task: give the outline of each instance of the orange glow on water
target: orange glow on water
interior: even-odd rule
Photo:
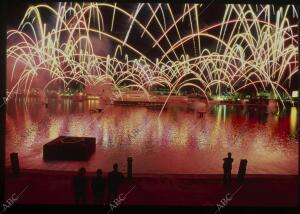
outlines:
[[[291,135],[295,136],[296,135],[297,127],[298,111],[296,107],[292,107],[291,109],[290,118],[290,129]]]
[[[211,112],[200,118],[194,113],[181,110],[168,110],[163,112],[157,121],[157,116],[159,112],[138,107],[124,107],[109,105],[105,107],[102,113],[93,113],[89,111],[90,107],[87,100],[81,103],[69,100],[61,108],[59,103],[50,103],[46,110],[43,105],[35,104],[28,109],[28,114],[24,110],[24,106],[19,103],[9,105],[6,126],[7,154],[14,151],[18,152],[24,168],[66,170],[58,163],[45,163],[42,159],[42,145],[60,135],[85,136],[96,136],[96,152],[89,161],[82,163],[89,171],[95,170],[100,165],[104,171],[110,170],[112,162],[118,162],[122,166],[121,170],[125,170],[127,156],[133,156],[135,163],[135,173],[182,173],[193,174],[197,173],[210,174],[222,173],[222,159],[230,150],[235,160],[233,170],[237,172],[240,159],[246,158],[249,164],[248,173],[269,174],[297,174],[298,162],[298,153],[297,140],[291,136],[295,133],[297,125],[297,111],[294,107],[290,111],[282,111],[280,115],[264,114],[268,110],[263,108],[254,110],[250,108],[245,110],[241,107],[215,106]],[[63,166],[70,170],[76,170],[79,165],[75,162],[69,162]],[[29,129],[28,135],[23,134]],[[8,157],[6,163],[10,163]]]

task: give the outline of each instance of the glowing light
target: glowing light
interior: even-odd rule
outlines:
[[[151,95],[150,90],[155,86],[165,87],[170,92],[165,101],[167,103],[172,93],[179,94],[181,90],[187,87],[194,88],[207,98],[207,94],[221,94],[224,87],[229,88],[232,93],[251,88],[257,91],[259,87],[269,91],[282,101],[281,93],[285,94],[292,102],[292,98],[285,86],[290,83],[293,76],[298,70],[297,56],[298,57],[297,25],[288,23],[288,14],[298,17],[297,11],[294,6],[289,5],[277,11],[267,5],[260,7],[259,12],[248,5],[226,5],[222,22],[201,29],[201,20],[198,20],[202,5],[196,4],[185,4],[182,15],[176,18],[169,4],[159,4],[155,9],[149,4],[138,4],[133,15],[115,4],[103,3],[94,3],[76,4],[60,3],[56,9],[44,4],[30,7],[27,11],[18,29],[9,30],[7,39],[15,41],[7,48],[7,57],[14,60],[11,76],[11,80],[17,75],[17,80],[9,92],[8,97],[24,90],[28,97],[33,82],[41,72],[47,72],[52,79],[42,88],[46,90],[50,85],[62,82],[64,89],[69,89],[71,83],[76,82],[86,86],[94,86],[102,82],[108,83],[115,91],[111,99],[123,99],[122,89],[137,89],[144,93],[149,99]],[[145,33],[152,43],[161,53],[154,62],[141,50],[136,49],[134,45],[129,43],[133,28],[139,28],[142,38]],[[116,49],[109,55],[97,55],[94,51],[95,44],[94,35],[98,35],[98,40],[108,39],[117,43]],[[121,16],[130,20],[127,30],[122,38],[114,33],[115,16]],[[40,10],[48,10],[55,18],[55,26],[45,23]],[[216,50],[209,50],[201,47],[200,40],[204,37],[216,43]],[[191,32],[187,34],[180,31],[180,24],[186,17],[190,22]],[[156,38],[150,30],[150,24],[157,24],[162,34]],[[138,16],[146,10],[150,11],[149,21],[140,21]],[[111,9],[112,16],[110,20],[105,20],[102,9]],[[194,43],[194,56],[186,53],[189,41]],[[175,31],[178,38],[173,44],[169,39],[170,33]],[[18,63],[24,64],[24,70],[19,74],[15,71]],[[133,52],[137,57],[132,59],[128,57],[128,52]],[[171,24],[167,27],[166,16],[171,17]],[[211,34],[211,30],[219,30],[219,36]],[[178,56],[177,48],[181,48],[184,55]],[[274,24],[269,21],[272,14],[276,20]],[[104,31],[107,23],[109,31]],[[168,45],[161,45],[165,40]],[[224,35],[230,35],[227,40]],[[156,15],[160,11],[162,16]],[[293,91],[292,97],[296,96]]]
[[[90,95],[86,97],[88,98],[86,99],[100,99],[100,97],[98,96],[94,96]]]
[[[297,128],[297,121],[298,117],[297,119],[298,112],[296,107],[292,107],[291,109],[290,118],[290,131],[293,136],[295,136]]]
[[[293,99],[294,98],[298,98],[299,96],[299,91],[293,91],[292,94]]]

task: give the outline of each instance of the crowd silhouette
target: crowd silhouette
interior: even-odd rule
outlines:
[[[93,194],[94,204],[101,204],[101,201],[104,205],[111,203],[117,196],[120,184],[125,180],[124,174],[118,171],[118,165],[116,162],[113,166],[113,170],[109,173],[106,182],[102,174],[102,170],[97,168],[96,176],[92,177],[91,184],[91,189]],[[88,179],[86,175],[86,170],[82,166],[79,170],[76,176],[74,176],[74,180],[73,182],[74,186],[75,204],[86,204],[86,196],[88,183]],[[105,197],[106,189],[107,186],[107,197]]]
[[[118,164],[114,162],[112,171],[108,173],[107,180],[102,176],[102,170],[97,168],[96,175],[92,177],[91,182],[91,187],[93,198],[95,204],[99,204],[103,203],[103,205],[109,204],[117,198],[120,185],[124,182],[125,179],[124,174],[118,171]],[[85,168],[80,168],[76,176],[74,176],[74,190],[75,200],[76,204],[86,204],[86,195],[88,183],[88,179],[86,175],[86,171]],[[227,157],[223,159],[223,168],[224,172],[223,177],[223,183],[227,185],[231,185],[231,178],[232,164],[234,160],[231,153],[228,151]],[[239,183],[243,183],[246,172],[247,159],[242,159],[240,164],[239,171],[237,177]]]

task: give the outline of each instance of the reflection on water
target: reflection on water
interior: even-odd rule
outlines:
[[[132,156],[134,160],[134,173],[181,173],[186,174],[222,173],[222,159],[228,151],[232,152],[234,160],[233,173],[237,173],[240,159],[248,158],[248,173],[297,174],[298,152],[298,146],[296,138],[297,125],[297,109],[293,107],[279,112],[269,113],[267,107],[258,107],[229,106],[223,105],[215,106],[201,119],[196,113],[175,109],[164,111],[157,120],[159,112],[140,107],[102,106],[98,100],[92,100],[81,102],[74,102],[68,98],[60,101],[50,100],[47,108],[40,103],[38,99],[31,99],[26,106],[22,100],[12,101],[8,104],[6,137],[7,141],[7,154],[11,152],[18,152],[20,157],[20,164],[25,168],[35,168],[61,170],[75,170],[80,166],[84,166],[91,171],[100,167],[105,171],[110,170],[112,165],[115,161],[119,163],[122,170],[126,171],[126,160],[128,156]],[[42,145],[60,135],[81,136],[94,136],[97,140],[96,152],[88,162],[44,162],[42,158]],[[105,109],[100,113],[94,113],[89,109],[95,109],[100,107]],[[5,161],[9,165],[9,154]]]
[[[291,109],[290,118],[290,132],[292,136],[296,136],[297,128],[297,117],[298,119],[297,115],[298,111],[297,113],[297,109],[296,107],[292,107]]]

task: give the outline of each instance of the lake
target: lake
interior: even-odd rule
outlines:
[[[101,104],[99,100],[86,100],[82,102],[74,102],[70,99],[56,100],[49,100],[48,109],[36,98],[31,98],[26,105],[22,99],[10,101],[7,106],[6,129],[6,165],[10,165],[9,153],[18,151],[21,168],[30,169],[61,170],[70,171],[76,170],[81,166],[86,167],[87,171],[95,171],[99,167],[105,172],[110,171],[114,162],[118,163],[121,171],[126,172],[127,157],[133,157],[133,173],[152,174],[217,174],[222,173],[223,158],[227,156],[227,152],[231,152],[234,159],[232,173],[236,174],[238,170],[240,159],[248,159],[247,173],[254,174],[298,174],[298,142],[296,138],[296,133],[298,128],[297,119],[298,110],[294,107],[283,110],[276,114],[268,114],[266,107],[253,107],[222,105],[215,105],[202,119],[194,112],[175,108],[167,109],[158,117],[159,111],[149,109],[142,107],[134,107],[106,105],[102,113],[93,113],[88,109],[95,109]],[[43,145],[60,135],[96,137],[96,151],[88,162],[75,161],[64,161],[44,162],[42,155]]]

